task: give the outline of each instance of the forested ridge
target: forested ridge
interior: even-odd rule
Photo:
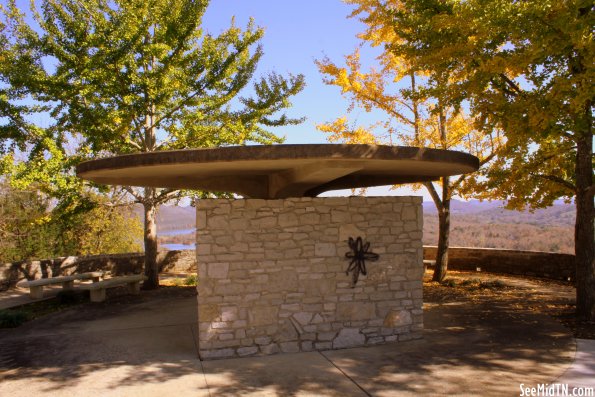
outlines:
[[[574,245],[573,237],[574,209],[572,205],[560,203],[550,207],[533,211],[515,211],[503,209],[501,202],[481,202],[472,200],[468,202],[454,201],[452,221],[452,246],[497,248],[567,253],[572,254]],[[189,207],[162,206],[158,214],[159,231],[168,231],[194,228],[195,208]],[[424,202],[424,245],[437,245],[438,219],[433,203]],[[196,237],[192,234],[159,236],[160,243],[193,244]]]

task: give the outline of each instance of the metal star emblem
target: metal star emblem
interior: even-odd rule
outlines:
[[[367,275],[366,265],[365,260],[374,261],[378,260],[379,255],[373,252],[369,252],[370,242],[363,243],[362,237],[358,237],[354,240],[351,236],[348,241],[351,252],[347,252],[345,255],[346,258],[351,260],[346,272],[346,276],[352,271],[352,283],[351,288],[355,287],[359,277],[359,274]]]

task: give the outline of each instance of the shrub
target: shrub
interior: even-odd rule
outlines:
[[[28,318],[27,314],[23,312],[15,310],[0,310],[0,328],[12,328],[17,327],[24,323]]]
[[[170,281],[171,285],[178,287],[183,285],[183,280],[179,278],[175,277],[177,278],[172,278]]]
[[[184,281],[184,285],[189,286],[196,286],[197,284],[197,275],[193,274],[188,276],[187,276]]]

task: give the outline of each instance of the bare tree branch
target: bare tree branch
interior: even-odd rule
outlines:
[[[509,87],[513,90],[516,95],[518,95],[522,94],[522,91],[518,85],[504,74],[505,73],[501,73],[500,76]]]
[[[124,191],[125,190],[131,195],[135,198],[136,202],[141,203],[143,203],[144,199],[144,197],[135,192],[130,186],[123,186]]]
[[[577,193],[577,189],[575,185],[568,181],[558,176],[549,174],[534,174],[534,176],[540,178],[551,181],[560,185],[571,191],[571,192],[575,194]]]
[[[437,192],[433,183],[434,182],[424,182],[424,185],[428,191],[432,198],[438,210],[442,210],[443,206],[442,200],[441,199]]]
[[[171,189],[167,188],[169,189],[163,189],[155,198],[155,202],[160,203],[165,202],[174,198],[178,195],[180,194],[180,190],[176,189]]]
[[[142,147],[138,144],[130,139],[128,139],[127,143],[129,144],[140,151],[142,151]]]

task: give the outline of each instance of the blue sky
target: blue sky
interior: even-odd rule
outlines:
[[[363,25],[355,18],[347,18],[353,7],[338,0],[320,0],[284,1],[260,0],[213,0],[204,16],[203,25],[209,32],[217,34],[230,25],[231,16],[235,16],[237,25],[244,28],[252,16],[257,25],[265,29],[265,36],[262,42],[264,55],[259,65],[256,75],[261,75],[274,71],[283,75],[300,73],[305,75],[307,87],[293,100],[294,106],[289,114],[298,117],[304,116],[308,119],[301,125],[281,128],[275,132],[286,137],[286,143],[325,143],[325,136],[316,130],[315,125],[322,122],[331,120],[345,113],[347,103],[341,98],[339,89],[324,84],[315,64],[315,60],[327,56],[335,62],[341,62],[344,55],[351,53],[358,45],[357,33],[363,30]],[[366,58],[373,60],[373,55]],[[371,55],[372,51],[364,51]]]
[[[286,143],[325,143],[326,139],[324,134],[316,129],[316,124],[333,120],[346,113],[348,102],[341,97],[339,88],[325,85],[314,61],[326,57],[339,64],[343,64],[344,56],[353,52],[361,42],[356,35],[364,30],[364,25],[356,18],[348,18],[354,7],[339,0],[304,0],[298,1],[248,0],[213,0],[210,5],[203,19],[203,26],[211,33],[216,34],[229,27],[232,16],[235,16],[236,24],[241,27],[245,27],[250,17],[254,18],[256,25],[265,28],[265,35],[262,43],[264,54],[256,72],[257,76],[274,71],[284,75],[302,73],[305,77],[307,86],[293,101],[294,106],[287,114],[296,117],[306,116],[306,121],[302,125],[283,127],[275,131],[279,135],[286,137]],[[425,200],[432,200],[424,189],[414,192],[409,187],[391,191],[386,187],[368,189],[367,195],[423,195]],[[362,65],[366,68],[376,65],[375,58],[381,50],[364,46],[361,50]],[[349,115],[360,123],[366,124],[373,121],[373,115],[357,109]],[[352,194],[349,190],[329,194]]]
[[[338,64],[343,64],[344,56],[353,52],[361,44],[356,35],[364,30],[364,25],[356,18],[348,18],[354,7],[339,0],[212,0],[203,18],[203,28],[210,33],[216,35],[229,27],[234,16],[236,26],[245,28],[250,18],[254,19],[256,25],[265,29],[265,34],[261,43],[264,53],[258,66],[255,77],[259,77],[271,72],[276,72],[285,76],[289,74],[304,74],[306,82],[306,88],[292,99],[293,107],[287,112],[290,117],[306,117],[305,123],[295,126],[281,127],[273,131],[278,135],[286,138],[286,143],[296,144],[311,143],[326,143],[326,136],[316,129],[316,124],[331,121],[346,113],[348,102],[340,96],[340,88],[324,84],[322,75],[318,71],[315,61],[326,57]],[[408,188],[390,190],[386,187],[368,189],[368,195],[423,195],[425,200],[431,200],[425,189],[413,192]],[[363,68],[373,67],[376,63],[375,58],[381,50],[364,46],[360,51]],[[349,121],[364,124],[374,123],[374,115],[367,113],[363,110],[356,109],[351,112]],[[18,7],[28,10],[29,0],[17,0]],[[350,190],[330,194],[351,194]]]

